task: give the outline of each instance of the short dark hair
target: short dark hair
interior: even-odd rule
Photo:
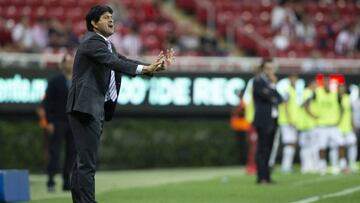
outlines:
[[[273,60],[272,58],[264,58],[261,63],[258,70],[261,71],[263,71],[266,64],[266,63],[270,63],[274,61]]]
[[[62,70],[64,68],[64,64],[65,64],[67,60],[70,60],[68,59],[72,57],[72,55],[68,53],[65,53],[62,58],[59,65]]]
[[[112,15],[113,11],[110,6],[104,5],[96,5],[91,8],[86,15],[86,20],[87,30],[89,31],[93,31],[93,24],[92,26],[91,21],[98,22],[101,16],[106,12],[110,12]]]

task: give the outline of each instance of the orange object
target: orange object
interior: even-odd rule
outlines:
[[[45,110],[41,107],[39,107],[37,108],[37,112],[39,119],[39,124],[42,129],[45,129],[47,127],[48,123],[47,119],[46,118]]]
[[[230,119],[231,128],[235,131],[247,131],[249,130],[251,125],[245,118],[245,105],[243,101],[241,101],[239,105],[236,107],[232,113],[231,120]]]

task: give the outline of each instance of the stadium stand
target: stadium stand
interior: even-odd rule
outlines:
[[[300,1],[285,1],[257,0],[207,0],[208,4],[204,4],[204,1],[190,0],[177,0],[177,7],[195,15],[196,19],[205,25],[208,24],[209,19],[214,21],[218,36],[225,38],[232,35],[235,36],[233,40],[239,48],[243,49],[248,55],[267,56],[273,54],[278,57],[309,57],[315,54],[319,54],[323,57],[328,58],[360,58],[359,52],[353,49],[359,49],[359,40],[360,26],[359,21],[360,5],[360,1],[341,0],[327,1],[323,0],[315,1],[310,0]],[[335,50],[335,44],[342,42],[337,38],[340,32],[347,29],[344,28],[354,26],[354,33],[348,32],[343,35],[350,39],[353,34],[356,42],[347,51],[341,52]],[[301,36],[301,32],[305,30],[305,34],[311,34],[312,40],[304,41]],[[282,18],[279,27],[273,26],[273,22],[277,18]],[[303,23],[303,18],[308,18],[307,24]],[[309,29],[303,29],[304,25],[308,25]],[[312,28],[314,33],[308,33]]]
[[[181,26],[181,20],[174,19],[160,9],[171,1],[139,0],[65,0],[61,1],[51,0],[0,0],[0,50],[8,52],[26,52],[55,53],[73,50],[82,34],[87,30],[83,20],[86,11],[93,5],[101,3],[109,3],[114,9],[114,18],[117,22],[117,34],[123,39],[131,30],[135,30],[141,44],[140,55],[152,55],[169,46],[178,47],[177,51],[179,55],[190,56],[213,56],[238,55],[237,50],[241,50],[240,55],[265,57],[267,56],[304,58],[309,57],[336,58],[360,58],[360,44],[359,40],[360,30],[360,1],[350,0],[321,0],[317,1],[309,0],[301,1],[287,0],[241,0],[177,0],[175,9],[190,15],[192,21],[197,22],[208,28],[206,32],[194,33],[188,30],[188,25]],[[29,29],[36,33],[38,39],[27,39],[35,42],[26,41],[23,47],[12,31],[23,21],[28,21]],[[227,48],[218,48],[222,42],[227,42]],[[43,43],[41,32],[48,40]],[[116,12],[122,14],[116,17]],[[214,28],[215,32],[208,34]],[[26,46],[26,42],[33,46]],[[49,31],[44,34],[44,29]],[[34,30],[36,26],[38,30]]]
[[[70,26],[69,32],[73,33],[77,41],[86,30],[86,26],[84,22],[84,16],[91,6],[101,3],[111,3],[117,1],[91,0],[65,0],[61,1],[51,0],[0,0],[0,22],[2,22],[0,26],[0,50],[7,51],[46,52],[55,53],[59,51],[64,51],[63,47],[67,48],[65,51],[71,50],[72,46],[66,42],[62,43],[55,39],[56,43],[51,43],[53,35],[65,35],[66,27]],[[129,27],[136,26],[139,31],[140,38],[143,46],[143,54],[158,53],[160,49],[163,49],[163,42],[168,32],[173,29],[174,24],[170,18],[168,18],[161,13],[157,4],[153,1],[143,1],[123,0],[116,3],[121,2],[120,6],[124,7],[125,12],[129,19],[118,21],[117,32],[124,36],[129,33]],[[24,49],[15,42],[13,32],[17,25],[21,24],[24,18],[25,18],[30,30],[37,26],[40,22],[44,22],[43,29],[48,29],[50,33],[46,33],[48,38],[47,48],[38,50],[33,48],[29,49]]]

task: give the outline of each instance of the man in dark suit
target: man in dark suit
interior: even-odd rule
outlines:
[[[73,131],[76,150],[76,158],[74,167],[72,172],[71,183],[72,197],[74,203],[95,203],[95,182],[94,178],[96,169],[96,161],[100,137],[102,133],[104,120],[109,121],[112,119],[116,105],[121,83],[121,75],[124,74],[132,76],[143,74],[152,74],[153,72],[165,70],[168,65],[172,62],[174,53],[168,50],[165,55],[161,52],[153,64],[149,65],[136,61],[128,59],[118,54],[113,46],[107,38],[114,33],[114,25],[112,17],[112,9],[107,6],[98,5],[91,8],[86,17],[86,22],[88,31],[85,35],[77,50],[75,58],[72,83],[69,92],[67,103],[67,110],[71,127]]]
[[[63,168],[63,190],[65,191],[70,190],[70,173],[73,165],[75,150],[72,134],[66,112],[66,102],[71,81],[73,64],[74,60],[73,55],[65,54],[61,63],[62,73],[50,80],[46,91],[46,95],[42,103],[44,108],[47,122],[46,129],[49,136],[48,142],[49,160],[47,170],[48,175],[47,188],[49,192],[55,192],[55,186],[54,175],[59,171],[60,153],[60,147],[63,140],[65,141],[65,152]]]
[[[282,99],[280,95],[276,89],[276,84],[277,80],[273,68],[273,63],[271,59],[264,59],[261,64],[259,68],[259,73],[255,77],[253,83],[253,97],[255,105],[255,115],[253,123],[256,129],[258,136],[257,152],[256,156],[257,172],[257,183],[262,184],[267,184],[272,183],[270,175],[269,161],[274,139],[277,128],[277,118],[278,114],[277,109],[277,105],[281,103]]]

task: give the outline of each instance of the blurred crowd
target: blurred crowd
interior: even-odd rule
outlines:
[[[271,16],[271,27],[276,33],[273,42],[277,49],[282,50],[289,48],[292,44],[303,43],[307,46],[317,49],[323,50],[326,49],[334,49],[337,55],[346,56],[360,51],[360,16],[355,13],[350,19],[349,16],[341,16],[341,14],[334,9],[331,8],[335,2],[331,0],[323,0],[318,3],[329,8],[329,13],[324,14],[322,13],[306,13],[304,5],[302,1],[292,0],[280,0],[278,4],[273,8]]]
[[[263,6],[271,5],[269,24],[264,25],[254,24],[256,30],[267,29],[258,33],[270,33],[270,36],[264,36],[276,49],[279,56],[288,56],[290,51],[296,51],[298,56],[309,56],[321,54],[325,57],[350,57],[357,56],[360,52],[360,17],[354,8],[352,13],[342,13],[333,5],[340,5],[342,1],[324,0],[319,1],[279,0],[257,1]],[[111,38],[120,53],[134,57],[141,55],[152,55],[165,48],[174,47],[179,55],[204,56],[215,56],[238,55],[236,49],[228,49],[223,42],[226,37],[215,31],[203,29],[192,29],[195,25],[184,23],[166,15],[160,9],[164,1],[151,0],[130,2],[130,1],[109,0],[107,3],[114,9],[114,19],[117,24],[116,34]],[[38,17],[34,19],[24,15],[18,20],[0,16],[0,51],[15,52],[28,52],[37,53],[61,49],[66,50],[75,49],[86,29],[85,25],[77,23],[78,18],[74,19],[67,14],[66,16]],[[238,2],[230,0],[222,3],[231,3],[235,5],[245,4],[254,5],[251,1]],[[252,19],[263,18],[264,13],[250,13]],[[315,8],[322,4],[323,11],[319,12],[317,8],[312,10],[316,13],[309,13],[313,4]],[[189,8],[199,6],[193,1],[186,1]],[[213,1],[214,10],[218,9],[216,5],[223,2]],[[246,15],[246,11],[237,12],[233,15]],[[196,16],[191,16],[195,22],[199,21]],[[244,54],[252,52],[245,48]],[[262,56],[258,51],[255,55]],[[177,6],[180,10],[185,8]],[[345,3],[345,8],[350,7]],[[232,20],[226,23],[231,24]],[[355,1],[353,5],[359,2]]]
[[[30,52],[40,52],[49,47],[58,48],[62,47],[67,48],[73,48],[77,46],[79,42],[78,38],[72,30],[72,22],[73,21],[69,20],[62,24],[55,18],[48,19],[44,18],[39,18],[31,25],[28,16],[23,16],[19,22],[15,24],[11,21],[1,18],[0,17],[0,21],[3,26],[0,30],[1,34],[1,47],[2,51]]]
[[[159,52],[159,50],[170,47],[174,47],[178,53],[186,55],[211,55],[224,54],[219,51],[216,38],[209,32],[192,32],[187,25],[176,25],[173,20],[163,15],[160,10],[158,1],[135,1],[129,5],[130,9],[123,5],[124,2],[116,0],[111,0],[107,3],[114,11],[113,15],[116,26],[116,32],[110,39],[119,52],[130,57],[137,57],[141,55],[151,55]],[[39,17],[34,20],[25,15],[17,21],[15,19],[5,18],[0,16],[0,51],[7,52],[21,52],[32,53],[55,52],[70,52],[76,48],[82,36],[86,30],[85,24],[79,24],[76,19],[72,19],[64,16],[47,18],[48,17]],[[136,9],[141,9],[141,13],[133,13],[139,11]]]

